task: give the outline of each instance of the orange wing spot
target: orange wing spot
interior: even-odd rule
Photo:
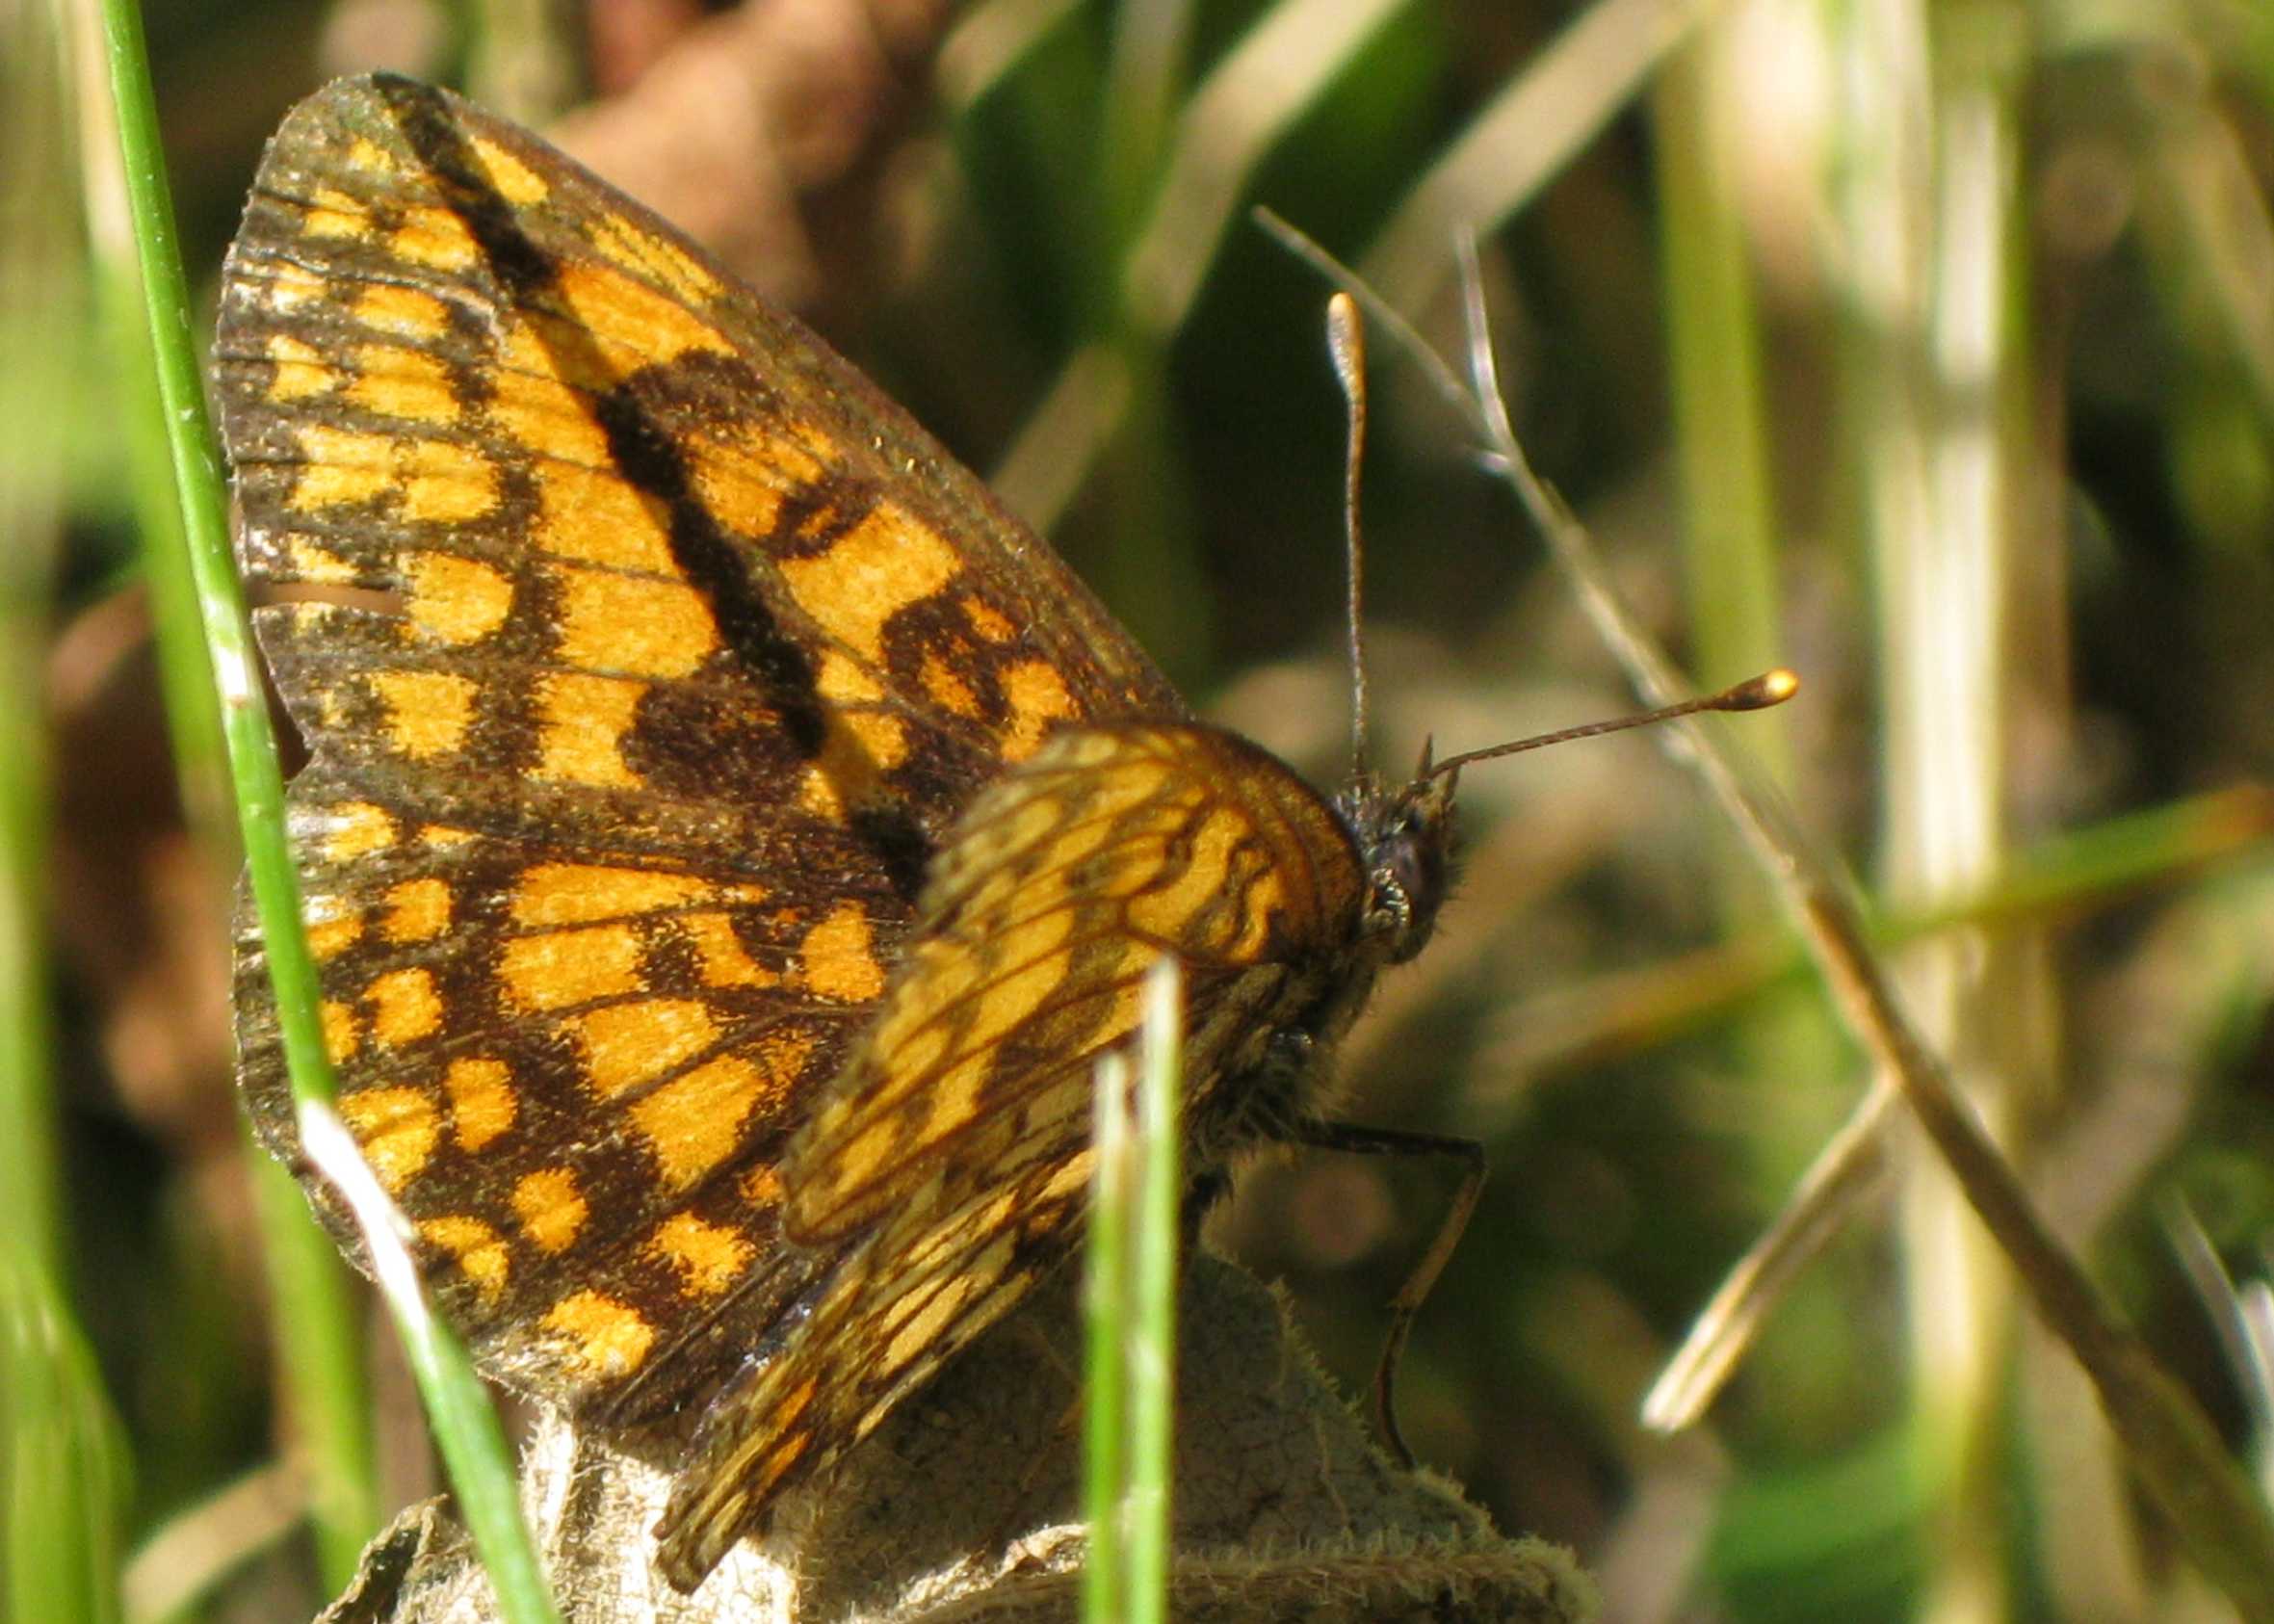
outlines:
[[[280,314],[288,315],[310,304],[323,301],[328,296],[329,284],[323,276],[297,265],[272,260],[260,267],[258,289],[261,305]]]
[[[536,1011],[551,1010],[641,992],[640,937],[628,927],[611,926],[555,932],[508,940],[499,960],[498,977],[509,999],[521,1009]]]
[[[678,300],[650,288],[612,267],[565,262],[560,266],[552,290],[559,306],[575,324],[579,341],[588,344],[596,342],[617,380],[660,361],[672,361],[693,351],[732,356],[735,348],[724,335]]]
[[[826,468],[769,422],[740,422],[721,426],[715,432],[689,444],[691,485],[702,506],[726,527],[753,539],[762,539],[773,533],[785,493],[819,482]]]
[[[345,161],[348,167],[370,173],[390,177],[396,174],[399,167],[395,154],[368,138],[357,137],[350,144],[345,155]]]
[[[472,720],[477,688],[472,678],[450,672],[416,670],[374,670],[364,679],[386,710],[384,725],[388,741],[400,754],[421,760],[460,751]]]
[[[285,333],[272,334],[264,348],[274,369],[267,393],[273,402],[286,403],[327,393],[341,381],[341,374],[324,363],[321,351]]]
[[[936,653],[928,651],[923,660],[920,675],[925,692],[933,703],[952,714],[966,719],[977,719],[982,713],[978,696],[961,675]]]
[[[557,1253],[574,1243],[582,1232],[588,1217],[588,1207],[579,1189],[573,1170],[566,1167],[550,1167],[529,1172],[515,1183],[510,1198],[523,1235],[543,1252]]]
[[[766,1163],[752,1166],[737,1184],[737,1191],[746,1204],[761,1211],[778,1209],[783,1200],[784,1189],[777,1167],[773,1164]]]
[[[618,745],[636,722],[638,706],[650,686],[642,681],[563,672],[546,678],[538,687],[539,759],[534,771],[537,776],[605,788],[638,788],[640,781],[623,762]]]
[[[403,442],[403,516],[409,521],[444,524],[458,523],[484,516],[497,507],[500,497],[497,467],[479,451],[450,441],[422,439]]]
[[[524,871],[514,890],[510,905],[513,922],[523,927],[549,928],[640,916],[674,909],[712,897],[714,886],[693,876],[582,864],[538,864]]]
[[[479,247],[456,214],[441,206],[426,205],[405,210],[404,221],[389,240],[388,250],[391,255],[411,264],[446,272],[462,271],[472,266],[480,256]]]
[[[444,1076],[444,1088],[450,1103],[452,1134],[459,1149],[469,1154],[478,1153],[511,1128],[517,1116],[517,1103],[509,1067],[504,1061],[491,1058],[470,1058],[452,1061]]]
[[[418,830],[418,839],[424,844],[433,848],[444,849],[464,845],[476,838],[471,831],[441,825],[425,825]]]
[[[417,1228],[422,1240],[451,1254],[485,1301],[494,1301],[509,1281],[510,1254],[497,1231],[487,1223],[468,1216],[447,1216],[423,1221]]]
[[[405,611],[414,625],[446,642],[458,646],[482,640],[505,622],[514,603],[511,579],[490,564],[450,554],[422,550],[405,554],[401,564],[409,590]]]
[[[532,452],[597,474],[609,468],[611,456],[606,434],[594,418],[588,394],[570,387],[557,373],[561,363],[527,326],[516,326],[508,333],[494,380],[497,390],[488,407],[492,419],[509,439]]]
[[[288,505],[292,511],[316,511],[372,501],[391,487],[393,441],[383,434],[342,430],[319,424],[301,424],[294,430],[302,460]]]
[[[681,677],[695,671],[720,644],[716,625],[702,595],[679,582],[646,580],[598,570],[565,569],[556,572],[562,597],[557,647],[563,662],[592,670],[659,677]]]
[[[348,863],[393,846],[398,834],[394,818],[380,806],[367,802],[340,802],[312,814],[313,833],[321,840],[324,858],[334,865]]]
[[[295,431],[302,460],[288,506],[295,511],[316,511],[368,502],[399,486],[405,519],[451,524],[482,516],[494,509],[499,499],[497,470],[479,451],[450,441],[402,438],[377,432],[344,430],[319,424],[301,424]]]
[[[747,954],[727,914],[715,912],[686,915],[676,923],[679,932],[692,944],[699,963],[703,983],[712,987],[775,985],[782,978],[757,963]]]
[[[533,545],[552,556],[672,578],[677,572],[661,506],[618,476],[553,458],[561,454],[550,452],[533,466],[537,487],[537,512],[530,535]]]
[[[703,1005],[692,1000],[654,999],[606,1006],[566,1022],[582,1048],[587,1085],[603,1097],[612,1097],[657,1078],[712,1047],[718,1036],[717,1025]]]
[[[822,698],[839,704],[853,704],[877,701],[884,696],[883,689],[871,671],[839,650],[829,649],[823,652],[816,677],[816,689]]]
[[[907,759],[906,729],[899,718],[875,712],[848,711],[831,716],[821,757],[803,770],[798,802],[804,809],[829,822],[841,822],[849,805],[858,805],[870,799],[882,773]]]
[[[387,892],[384,901],[388,911],[379,929],[389,941],[401,943],[424,942],[441,936],[450,927],[452,915],[452,894],[448,881],[432,877],[399,883]]]
[[[578,1375],[590,1379],[618,1378],[638,1369],[647,1357],[655,1337],[654,1329],[639,1312],[627,1304],[589,1289],[561,1299],[545,1316],[540,1326],[568,1344],[563,1353]]]
[[[327,1000],[322,1003],[319,1012],[327,1057],[336,1067],[351,1059],[360,1046],[360,1035],[352,1009],[344,1003]]]
[[[813,557],[782,560],[777,567],[798,606],[827,633],[874,664],[882,662],[884,626],[900,610],[936,595],[959,571],[954,546],[899,504],[884,499],[823,552]]]
[[[859,747],[864,762],[873,773],[886,771],[904,763],[908,753],[907,729],[900,718],[876,712],[851,711],[841,714],[837,720],[842,729]]]
[[[550,187],[543,177],[504,147],[487,138],[477,135],[469,140],[472,150],[498,193],[509,201],[520,207],[541,202],[549,194]]]
[[[965,596],[959,602],[967,619],[977,633],[987,642],[1001,643],[1010,641],[1016,629],[1007,618],[989,605],[974,597]]]
[[[284,545],[291,578],[309,583],[350,585],[355,582],[358,572],[355,566],[337,553],[317,543],[307,536],[296,534],[286,537]]]
[[[443,1024],[443,1003],[431,972],[423,968],[409,968],[379,976],[365,987],[362,997],[373,1008],[372,1033],[377,1041],[391,1047],[402,1047],[432,1035]]]
[[[363,934],[364,921],[360,911],[345,906],[338,898],[310,896],[303,904],[303,921],[310,951],[319,961],[328,960],[354,944]]]
[[[448,307],[437,297],[418,290],[373,282],[359,291],[351,313],[353,320],[370,328],[407,338],[432,340],[441,338],[449,329]]]
[[[636,1130],[645,1139],[667,1186],[685,1189],[728,1158],[741,1145],[743,1122],[761,1105],[771,1107],[794,1084],[816,1039],[801,1034],[773,1034],[737,1054],[723,1056],[661,1087],[630,1109],[628,1114]]]
[[[858,902],[845,901],[838,904],[829,916],[807,932],[798,956],[808,989],[819,996],[849,1003],[861,1003],[876,998],[882,992],[886,975],[873,954],[869,919]]]
[[[368,211],[360,200],[339,190],[326,187],[316,190],[311,204],[302,211],[301,228],[304,235],[322,238],[359,239],[368,234],[370,223]]]
[[[1012,713],[1011,726],[1004,747],[1005,759],[1013,762],[1024,760],[1038,748],[1052,722],[1076,717],[1077,707],[1061,674],[1048,662],[1038,659],[1015,663],[1005,669],[1000,680]]]
[[[397,1192],[423,1169],[436,1146],[441,1130],[434,1102],[421,1089],[405,1086],[369,1088],[339,1096],[338,1110],[382,1187],[391,1193]]]
[[[704,1297],[716,1297],[733,1283],[747,1267],[754,1252],[753,1245],[730,1229],[704,1221],[687,1213],[677,1213],[663,1222],[648,1241],[646,1247],[679,1269],[689,1295]]]
[[[448,369],[436,357],[396,345],[366,345],[354,351],[349,361],[357,378],[348,393],[351,402],[375,413],[404,420],[445,425],[456,421],[460,410]]]

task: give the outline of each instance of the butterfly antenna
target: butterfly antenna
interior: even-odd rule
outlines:
[[[1347,293],[1337,291],[1327,305],[1327,339],[1331,361],[1346,401],[1347,427],[1345,493],[1346,554],[1346,622],[1352,695],[1352,755],[1354,775],[1364,775],[1367,757],[1368,695],[1362,609],[1362,553],[1359,511],[1361,468],[1368,410],[1363,321],[1357,303]]]
[[[1620,718],[1595,722],[1459,754],[1424,767],[1422,775],[1425,779],[1455,773],[1466,765],[1548,746],[1655,723],[1706,711],[1732,712],[1758,710],[1780,704],[1798,692],[1800,679],[1790,668],[1778,668],[1715,694]]]

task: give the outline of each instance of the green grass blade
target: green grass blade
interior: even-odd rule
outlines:
[[[1148,978],[1133,1093],[1130,1064],[1117,1054],[1098,1065],[1093,1197],[1085,1299],[1086,1318],[1085,1496],[1092,1545],[1085,1577],[1085,1618],[1091,1624],[1158,1624],[1167,1616],[1173,1452],[1176,1321],[1183,1174],[1180,1163],[1181,982],[1173,960],[1163,959]]]
[[[0,1253],[0,1391],[8,1396],[0,1423],[0,1618],[12,1624],[112,1624],[120,1617],[117,1532],[125,1500],[125,1454],[119,1430],[103,1395],[98,1373],[52,1277],[19,1268],[13,1253]]]
[[[1148,975],[1139,1059],[1137,1139],[1140,1174],[1137,1196],[1131,1279],[1135,1323],[1127,1349],[1129,1450],[1125,1529],[1130,1624],[1161,1624],[1167,1616],[1175,1390],[1176,1311],[1183,1175],[1181,1165],[1181,980],[1174,958],[1163,958]]]
[[[1132,1313],[1128,1242],[1133,1221],[1129,1066],[1121,1054],[1108,1054],[1098,1064],[1095,1081],[1094,1169],[1085,1280],[1085,1503],[1091,1542],[1085,1573],[1085,1619],[1091,1624],[1122,1619],[1126,1586],[1126,1552],[1121,1511],[1127,1477],[1127,1366],[1123,1357]]]

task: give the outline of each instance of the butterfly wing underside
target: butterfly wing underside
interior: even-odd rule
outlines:
[[[781,1489],[830,1463],[1068,1255],[1091,1170],[1092,1075],[1098,1057],[1134,1035],[1147,969],[1173,954],[1186,971],[1186,1118],[1238,1113],[1217,1092],[1261,1066],[1271,1035],[1312,1002],[1356,927],[1363,883],[1349,838],[1329,806],[1287,769],[1242,740],[1196,724],[1136,724],[1063,732],[978,800],[937,860],[921,919],[874,1024],[784,1161],[784,1227],[795,1243],[839,1259],[794,1337],[715,1407],[660,1529],[665,1572],[682,1585],[696,1583],[739,1534],[762,1523]]]
[[[493,1375],[578,1408],[626,1420],[703,1403],[738,1358],[829,1272],[831,1244],[781,1244],[782,1156],[877,1008],[932,853],[978,786],[1040,748],[1053,728],[1104,717],[1183,714],[1173,691],[1059,563],[895,407],[801,328],[738,291],[692,244],[539,142],[431,88],[386,77],[338,83],[300,106],[272,143],[224,277],[215,380],[241,508],[240,563],[258,594],[262,648],[312,755],[289,800],[342,1115],[407,1215],[441,1303]],[[262,1139],[298,1157],[258,931],[240,924],[241,1076]],[[318,1205],[352,1248],[343,1215],[313,1181]]]

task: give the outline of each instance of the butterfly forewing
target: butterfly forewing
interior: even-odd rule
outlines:
[[[778,1245],[776,1161],[881,994],[932,849],[974,790],[1061,724],[1102,715],[1179,713],[1174,693],[1058,561],[902,414],[797,326],[742,295],[691,244],[538,142],[432,89],[386,78],[338,83],[296,110],[271,145],[226,272],[215,364],[248,581],[276,604],[259,614],[262,647],[313,756],[291,800],[344,1115],[419,1231],[437,1287],[492,1369],[553,1396],[653,1407],[715,1384],[720,1348],[747,1348],[824,1262]],[[241,973],[246,1084],[263,1135],[288,1150],[293,1127],[257,942],[248,930]]]

